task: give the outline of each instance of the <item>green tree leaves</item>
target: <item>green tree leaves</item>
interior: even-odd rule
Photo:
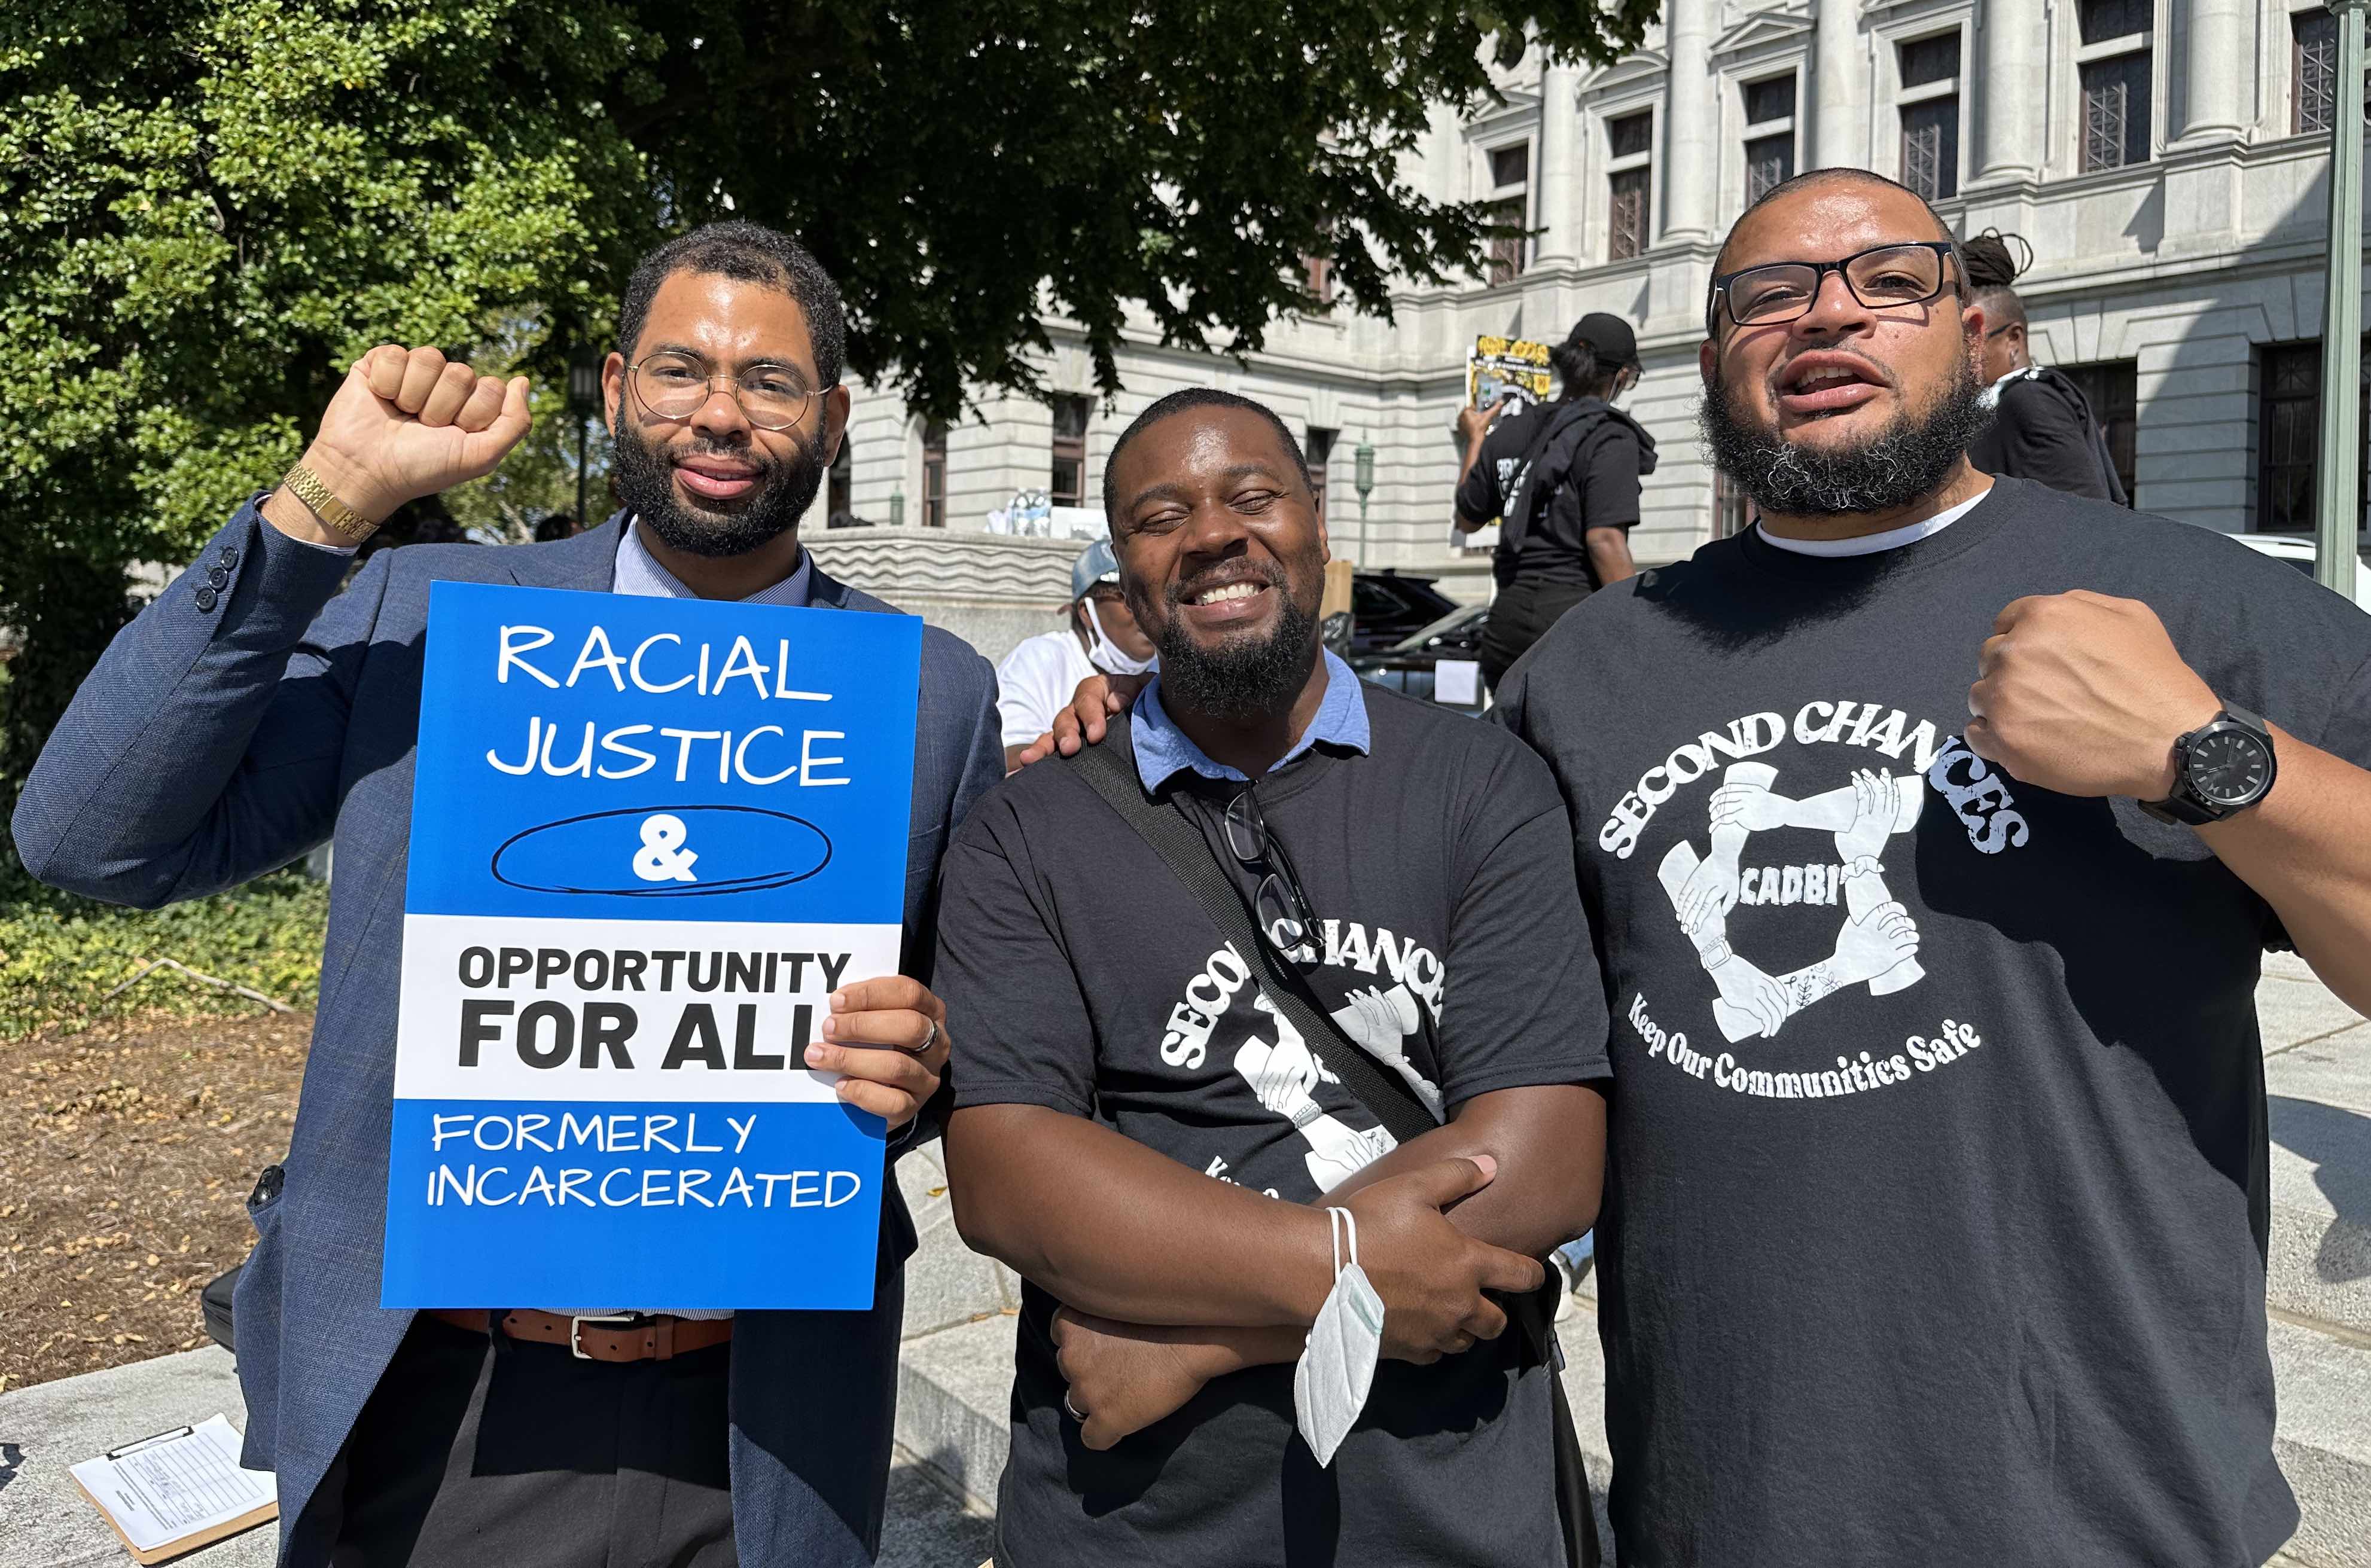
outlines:
[[[75,624],[94,636],[116,613],[87,603],[134,559],[176,561],[297,455],[344,366],[376,341],[428,342],[535,376],[552,412],[573,349],[603,346],[625,274],[658,236],[731,213],[799,232],[839,280],[851,306],[851,368],[942,418],[959,412],[967,386],[1030,390],[1053,318],[1084,331],[1101,386],[1116,386],[1116,350],[1133,319],[1175,345],[1255,351],[1279,313],[1311,308],[1300,258],[1327,253],[1348,306],[1387,314],[1393,286],[1438,281],[1474,264],[1487,221],[1475,207],[1428,201],[1400,175],[1441,106],[1468,109],[1494,95],[1492,70],[1535,48],[1605,61],[1632,48],[1660,7],[1651,0],[1473,8],[1441,0],[55,0],[0,15],[0,620],[38,640],[68,635],[38,610],[44,585],[74,582]],[[515,531],[540,495],[573,503],[573,429],[538,431],[539,468],[452,502],[457,515]],[[98,651],[57,645],[11,702],[0,779],[20,777],[50,721],[56,685]]]

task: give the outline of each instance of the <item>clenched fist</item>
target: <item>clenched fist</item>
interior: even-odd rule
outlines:
[[[304,460],[339,499],[373,522],[382,521],[403,503],[489,474],[531,426],[526,379],[487,376],[432,348],[406,348],[381,344],[354,363],[329,407]],[[266,514],[283,530],[321,542],[352,543],[325,527],[298,503],[274,506]]]
[[[2002,611],[1980,653],[1964,737],[1970,749],[2021,781],[2073,796],[2162,800],[2174,787],[2174,740],[2211,721],[2222,706],[2213,690],[2185,663],[2156,613],[2142,602],[2079,591],[2015,600]]]

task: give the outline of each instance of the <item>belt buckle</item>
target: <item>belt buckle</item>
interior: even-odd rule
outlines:
[[[572,1314],[570,1320],[569,1348],[573,1358],[587,1360],[595,1359],[581,1347],[581,1327],[587,1322],[604,1325],[630,1325],[643,1314],[628,1312],[608,1314]]]

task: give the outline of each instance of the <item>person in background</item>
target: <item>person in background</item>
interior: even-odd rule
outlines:
[[[548,514],[536,525],[534,535],[535,542],[545,543],[556,542],[575,536],[582,529],[573,513],[555,512]]]
[[[1122,594],[1118,566],[1109,541],[1097,539],[1073,562],[1068,628],[1041,634],[1020,642],[998,667],[999,708],[1008,773],[1019,767],[1018,753],[1049,731],[1056,714],[1069,706],[1080,683],[1097,673],[1136,674],[1150,669],[1155,653],[1151,641],[1139,628]]]
[[[2030,362],[2025,307],[2010,284],[2031,263],[2017,264],[2006,241],[2021,237],[1988,231],[1961,243],[1972,306],[1983,311],[1986,324],[1979,375],[1995,412],[1992,424],[1970,444],[1967,455],[1972,467],[1981,473],[2032,479],[2060,491],[2129,505],[2100,424],[2081,389],[2064,372]]]
[[[1561,383],[1559,401],[1507,413],[1512,397],[1492,409],[1467,408],[1457,418],[1465,450],[1455,501],[1455,526],[1468,534],[1500,517],[1503,532],[1492,563],[1498,590],[1480,651],[1481,672],[1493,689],[1513,662],[1567,611],[1597,588],[1634,575],[1627,534],[1640,516],[1640,478],[1655,468],[1655,440],[1611,401],[1635,385],[1639,369],[1633,329],[1618,317],[1596,312],[1584,317],[1550,357]]]

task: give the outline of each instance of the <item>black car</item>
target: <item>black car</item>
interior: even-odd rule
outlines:
[[[1481,641],[1489,614],[1487,605],[1458,605],[1438,620],[1420,628],[1385,650],[1353,656],[1348,663],[1360,678],[1420,698],[1441,701],[1437,684],[1437,665],[1444,660],[1477,664]],[[1460,672],[1474,699],[1443,703],[1463,712],[1478,714],[1484,710],[1477,670]]]
[[[1404,576],[1389,568],[1379,571],[1356,572],[1353,581],[1351,656],[1383,651],[1460,608],[1457,602],[1435,589],[1433,577]]]

